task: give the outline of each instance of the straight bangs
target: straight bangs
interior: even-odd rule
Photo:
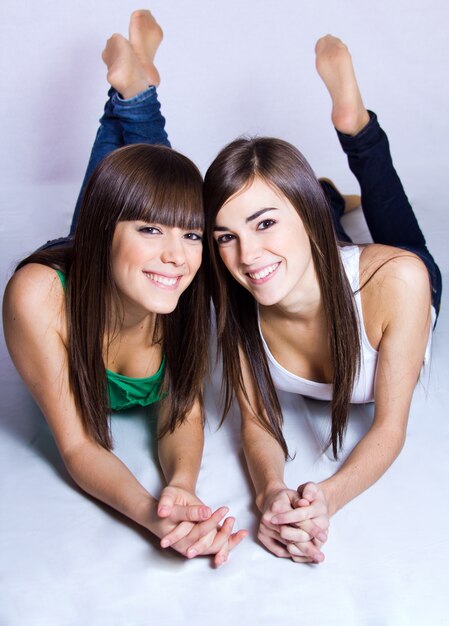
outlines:
[[[204,230],[204,218],[201,175],[197,167],[188,158],[173,150],[164,146],[156,146],[141,144],[136,144],[121,149],[122,166],[116,181],[118,194],[116,200],[120,210],[114,222],[139,220],[150,223],[156,223],[185,230]],[[129,158],[129,167],[123,167],[123,162]]]

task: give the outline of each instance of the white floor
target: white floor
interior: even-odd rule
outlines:
[[[240,448],[237,412],[217,432],[219,371],[215,371],[207,389],[208,428],[198,493],[211,506],[228,504],[240,527],[252,532],[223,568],[214,571],[207,559],[184,560],[169,552],[161,552],[145,532],[81,493],[69,479],[44,420],[12,366],[3,343],[0,348],[0,626],[142,626],[150,624],[249,624],[377,626],[431,626],[449,624],[449,384],[449,310],[444,302],[435,334],[431,369],[415,390],[406,447],[384,478],[333,518],[325,562],[317,567],[294,564],[265,552],[255,539],[257,517]],[[325,93],[313,75],[313,39],[329,30],[339,33],[355,46],[369,97],[389,132],[397,166],[447,285],[449,275],[448,108],[447,64],[449,59],[446,28],[448,11],[443,0],[422,8],[416,0],[362,7],[347,0],[338,3],[254,2],[208,3],[202,0],[189,7],[183,3],[153,2],[154,11],[165,27],[167,49],[161,60],[165,85],[161,93],[172,140],[204,168],[221,145],[241,132],[254,131],[291,138],[310,158],[319,175],[332,176],[345,191],[357,192],[326,122],[329,108]],[[3,43],[16,53],[16,64],[4,62],[12,56],[1,54],[4,81],[1,107],[6,106],[2,158],[0,278],[2,288],[16,261],[46,239],[66,232],[104,91],[103,69],[88,60],[97,58],[105,37],[116,29],[126,33],[126,17],[135,6],[128,0],[111,9],[106,1],[59,4],[50,0],[41,8],[19,0],[1,5]],[[287,468],[287,478],[292,487],[309,479],[319,480],[335,470],[336,464],[320,453],[319,437],[327,422],[324,406],[286,395],[282,397],[288,442],[297,455]],[[112,417],[117,453],[148,489],[158,492],[162,484],[154,459],[154,440],[149,416],[133,413]],[[348,451],[370,421],[370,406],[354,409],[345,447]],[[361,215],[350,216],[350,227],[365,238]],[[185,58],[190,55],[198,63],[193,84]],[[304,75],[300,84],[290,79],[298,67]],[[278,55],[286,58],[279,77]],[[198,64],[201,41],[204,64]]]

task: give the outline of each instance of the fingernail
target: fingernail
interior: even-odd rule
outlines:
[[[159,506],[158,513],[160,515],[169,512],[169,508],[166,506],[161,506],[160,508]]]
[[[276,524],[278,523],[278,519],[277,516],[275,516],[271,518],[271,523]]]
[[[170,545],[170,543],[168,539],[162,539],[160,543],[161,547],[164,548],[169,547]]]
[[[189,549],[187,552],[188,559],[189,558],[194,558],[198,554],[196,550],[194,549]]]
[[[209,518],[211,515],[211,510],[207,508],[203,508],[202,510],[201,508],[200,517],[204,520],[209,519]]]
[[[327,539],[327,535],[324,533],[319,533],[317,536],[317,537],[320,541],[325,542]]]

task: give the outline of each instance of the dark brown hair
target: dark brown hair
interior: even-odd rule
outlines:
[[[240,388],[247,397],[243,383],[241,365],[237,356],[237,345],[242,349],[251,369],[260,407],[266,412],[256,410],[261,425],[277,439],[287,457],[288,451],[282,431],[282,412],[270,373],[258,326],[256,302],[251,294],[234,280],[221,260],[213,234],[216,215],[229,198],[252,183],[257,176],[284,195],[297,211],[310,240],[312,258],[319,283],[328,330],[333,375],[332,426],[329,443],[336,459],[344,436],[354,379],[358,369],[360,343],[357,316],[352,293],[339,253],[329,207],[323,191],[310,166],[300,152],[292,145],[282,140],[262,138],[240,138],[231,143],[220,152],[207,171],[204,184],[204,196],[206,216],[206,230],[209,246],[211,273],[213,277],[211,287],[216,313],[219,348],[223,359],[225,400],[224,415],[229,411],[234,391]]]
[[[108,328],[112,307],[117,306],[118,298],[111,268],[111,246],[116,226],[119,221],[138,220],[186,229],[203,230],[202,178],[198,169],[188,158],[167,147],[142,144],[135,144],[118,149],[104,158],[92,175],[85,190],[72,246],[38,251],[21,262],[17,269],[30,262],[42,263],[63,271],[66,275],[66,301],[69,341],[68,359],[70,383],[87,432],[105,448],[111,449],[112,442],[108,417],[109,412],[103,351],[104,341],[120,330],[120,324],[114,328]],[[160,434],[171,432],[182,422],[198,397],[202,405],[202,384],[206,363],[205,340],[207,343],[209,324],[209,305],[205,290],[204,269],[200,268],[192,282],[180,298],[176,309],[170,314],[157,316],[153,340],[161,340],[166,365],[163,386],[165,413],[170,416]]]

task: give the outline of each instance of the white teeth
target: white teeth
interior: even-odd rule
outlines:
[[[160,283],[166,286],[173,286],[177,283],[178,279],[179,278],[170,278],[155,274],[150,273],[146,275],[148,275],[150,279],[151,279],[156,282]]]
[[[275,271],[280,263],[276,263],[276,264],[269,266],[265,268],[259,272],[255,273],[248,273],[248,274],[251,278],[256,280],[264,278]]]

